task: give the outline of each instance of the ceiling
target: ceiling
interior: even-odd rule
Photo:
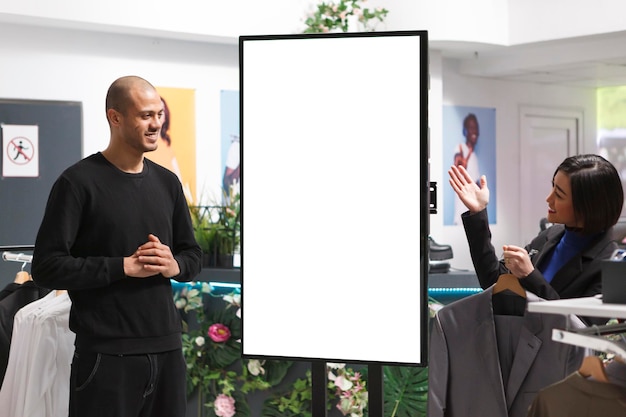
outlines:
[[[455,60],[458,64],[458,72],[467,75],[522,82],[529,82],[591,88],[626,85],[626,31],[622,32],[511,46],[497,46],[491,45],[443,42],[431,42],[431,48],[441,50],[443,57]]]
[[[451,60],[458,65],[458,72],[466,75],[521,82],[528,82],[590,88],[626,85],[626,31],[509,46],[450,41],[429,41],[429,49],[440,51],[445,59]],[[164,34],[154,30],[150,33],[131,33],[123,28],[109,28],[101,26],[81,27],[64,22],[42,21],[30,18],[21,19],[0,13],[0,21],[5,21],[39,26],[60,27],[88,30],[123,33],[132,35],[159,36],[184,39],[185,34],[172,33]],[[193,41],[236,45],[236,39],[209,37],[201,37]]]

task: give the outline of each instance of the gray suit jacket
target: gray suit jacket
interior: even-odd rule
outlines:
[[[585,349],[552,341],[552,328],[583,327],[582,322],[574,316],[566,316],[525,312],[508,381],[503,381],[499,358],[492,301],[493,285],[482,292],[457,301],[442,308],[436,315],[431,332],[429,355],[429,380],[428,417],[525,417],[534,398],[539,390],[562,379],[578,369],[585,354]],[[527,301],[537,301],[542,299],[527,291]]]

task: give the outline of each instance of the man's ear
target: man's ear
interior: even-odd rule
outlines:
[[[109,121],[109,123],[113,126],[119,126],[121,122],[121,114],[117,111],[111,108],[107,110],[107,117]]]

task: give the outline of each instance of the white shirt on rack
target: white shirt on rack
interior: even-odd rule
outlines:
[[[33,417],[48,417],[67,416],[69,408],[69,386],[71,363],[74,351],[74,333],[69,330],[69,311],[72,303],[66,291],[58,294],[54,291],[41,299],[33,302],[20,309],[15,317],[8,364],[4,381],[0,390],[0,410],[8,416]]]

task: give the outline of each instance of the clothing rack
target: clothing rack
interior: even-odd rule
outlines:
[[[30,251],[34,250],[34,245],[13,245],[9,246],[0,246],[0,251],[2,251],[2,260],[6,261],[21,262],[25,264],[32,262],[32,255],[28,255],[21,252],[19,253],[14,253],[17,251]]]
[[[618,341],[613,341],[604,337],[591,335],[577,332],[572,330],[568,331],[556,329],[553,329],[552,340],[562,343],[583,347],[596,351],[616,354],[626,362],[626,343]]]
[[[625,340],[617,341],[608,339],[606,335],[626,333],[626,325],[621,323],[601,326],[592,326],[581,329],[553,329],[552,340],[562,343],[578,346],[601,352],[613,353],[626,361],[626,344]],[[529,312],[556,314],[573,314],[587,316],[622,319],[626,319],[626,305],[618,304],[603,303],[599,296],[570,299],[550,300],[545,301],[529,302],[527,307]]]
[[[35,246],[33,245],[14,245],[4,246],[0,245],[0,251],[30,251],[34,250]]]
[[[14,253],[6,251],[2,253],[2,259],[5,261],[10,261],[26,263],[31,263],[32,261],[32,255],[28,255],[21,253]]]

